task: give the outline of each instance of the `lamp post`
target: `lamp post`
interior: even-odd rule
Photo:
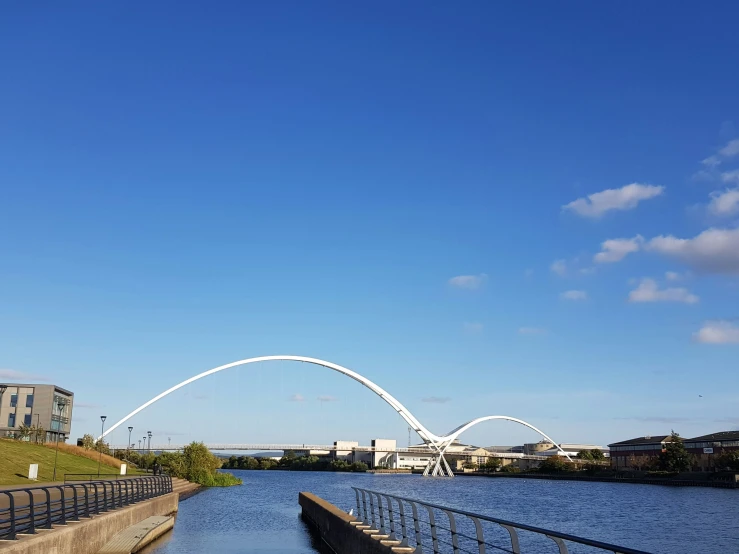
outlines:
[[[99,440],[99,456],[98,473],[98,477],[100,476],[100,472],[101,464],[103,443],[104,427],[104,423],[107,417],[107,416],[103,415],[101,417],[100,415],[101,423],[101,437]]]
[[[168,447],[171,446],[171,437],[168,437]]]
[[[58,455],[58,447],[60,434],[61,434],[59,429],[57,429],[56,438],[55,457],[53,473],[53,477],[52,481],[56,481],[56,470]],[[59,410],[59,426],[61,426],[61,417],[64,406],[64,402],[60,397],[57,403],[57,406]]]
[[[148,441],[148,454],[151,454],[151,443],[152,433],[151,431],[147,431]]]
[[[139,438],[138,443],[138,448],[140,454],[141,452],[141,441]]]
[[[7,389],[7,386],[5,385],[0,385],[0,412],[2,408],[2,399],[4,394]]]
[[[130,426],[128,428],[129,433],[129,437],[128,444],[132,446],[130,440],[131,442],[131,435],[133,428],[134,427]],[[129,449],[130,451],[130,447],[129,445]]]

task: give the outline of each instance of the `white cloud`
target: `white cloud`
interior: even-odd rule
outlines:
[[[739,326],[727,321],[707,321],[697,333],[694,333],[693,337],[697,342],[709,344],[739,344]]]
[[[474,334],[482,332],[483,328],[483,324],[478,322],[465,322],[463,325],[464,330],[469,333],[473,333]]]
[[[739,213],[739,188],[727,189],[723,192],[717,191],[710,194],[711,200],[708,206],[708,210],[714,215],[719,216],[730,216]]]
[[[10,369],[0,369],[0,380],[25,382],[30,383],[34,381],[39,381],[46,382],[50,380],[48,377],[36,374],[23,372]]]
[[[542,335],[547,334],[547,330],[543,328],[531,327],[522,327],[518,329],[518,334],[529,335]]]
[[[305,400],[302,394],[297,393],[292,395],[291,395],[288,400],[292,402],[302,402]]]
[[[671,235],[655,237],[648,242],[644,249],[678,259],[699,271],[711,273],[739,273],[739,228],[733,229],[721,229],[711,228],[690,239],[677,238]]]
[[[588,297],[587,291],[577,290],[570,290],[559,294],[562,299],[577,301],[582,300],[586,300]]]
[[[689,277],[688,273],[681,273],[673,271],[667,271],[666,273],[665,271],[665,276],[666,280],[671,281],[673,282],[678,281],[685,279]]]
[[[450,285],[459,288],[468,289],[472,290],[480,288],[487,280],[487,275],[483,273],[478,275],[462,275],[451,278],[448,282]]]
[[[721,163],[720,159],[717,155],[713,155],[706,158],[700,162],[707,167],[712,168],[712,169],[716,167]]]
[[[579,273],[583,275],[594,275],[597,271],[598,270],[594,267],[589,267],[585,268],[579,269]]]
[[[612,239],[604,241],[601,245],[601,251],[594,256],[594,263],[611,263],[620,261],[629,254],[639,251],[643,243],[643,237],[638,235],[630,239]]]
[[[721,180],[725,183],[735,183],[739,184],[739,169],[734,170],[721,173]]]
[[[659,196],[666,187],[633,183],[618,189],[609,189],[580,198],[562,207],[563,210],[570,210],[584,217],[597,218],[601,216],[606,212],[613,210],[629,210],[637,207],[639,202]]]
[[[422,402],[440,404],[446,403],[452,400],[451,399],[450,397],[443,397],[429,396],[431,397],[426,397],[422,399]]]
[[[673,288],[659,289],[658,285],[654,279],[644,278],[640,282],[637,288],[633,290],[629,293],[629,302],[681,302],[689,304],[693,304],[699,302],[699,297],[691,293],[686,288]]]
[[[561,277],[564,277],[567,273],[567,263],[565,259],[560,259],[553,262],[550,267],[550,270]]]
[[[322,395],[317,397],[317,399],[321,402],[334,402],[339,400],[335,397],[330,395]]]
[[[719,155],[727,158],[732,157],[739,155],[739,139],[734,139],[729,141],[726,146],[719,150]]]

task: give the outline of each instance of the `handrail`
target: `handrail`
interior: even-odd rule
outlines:
[[[158,475],[112,480],[101,479],[70,484],[63,484],[35,487],[22,487],[0,491],[0,540],[16,540],[19,534],[35,534],[38,529],[50,529],[55,525],[64,525],[69,521],[75,521],[172,492],[172,478],[167,475]]]
[[[569,554],[567,543],[573,543],[619,554],[650,554],[643,551],[589,539],[569,534],[483,515],[386,493],[355,487],[351,487],[355,492],[358,519],[392,540],[399,541],[401,546],[416,547],[415,554],[430,552],[437,554],[448,551],[457,554],[463,552],[485,554],[487,546],[496,551],[501,550],[515,554],[522,554],[522,538],[526,539],[530,536],[519,536],[519,530],[554,541],[560,554]],[[482,522],[493,524],[507,532],[509,547],[491,543],[486,541],[484,532],[487,526],[483,526]],[[406,519],[412,512],[413,525],[407,525]],[[441,522],[435,517],[434,510],[441,512]],[[427,514],[427,519],[420,518],[423,513]],[[448,520],[448,528],[441,524]],[[385,524],[387,519],[390,523],[389,528]],[[451,548],[442,550],[443,545]],[[471,551],[467,547],[476,548]],[[443,537],[441,531],[446,531]]]

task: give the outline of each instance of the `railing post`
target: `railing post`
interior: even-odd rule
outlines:
[[[46,523],[44,527],[46,529],[52,529],[52,513],[51,504],[50,491],[45,486],[43,489],[45,493],[46,497]]]
[[[379,512],[380,522],[380,530],[382,534],[387,534],[385,527],[385,522],[382,498],[379,493],[375,493],[376,497],[377,496]]]
[[[77,490],[75,484],[70,487],[72,488],[73,496],[73,516],[72,521],[79,521],[78,501],[78,497]]]
[[[60,502],[61,525],[66,525],[66,497],[62,486],[58,486],[54,488],[59,489],[61,497]]]
[[[16,540],[15,511],[14,498],[11,492],[0,491],[7,495],[9,499],[9,507],[10,527],[8,535],[8,540]]]
[[[433,513],[433,509],[429,506],[423,505],[427,510],[429,515],[430,532],[432,544],[434,554],[439,554],[439,548],[437,535],[436,528],[435,518]]]
[[[403,499],[395,497],[396,501],[398,502],[400,518],[401,522],[401,546],[407,546],[409,537],[408,536],[406,521],[404,512]]]
[[[459,554],[459,549],[458,538],[456,528],[456,521],[453,513],[448,510],[444,510],[449,520],[451,537],[452,541],[453,551],[454,554]]]
[[[568,550],[566,545],[562,539],[558,537],[554,537],[552,536],[546,535],[547,537],[556,543],[559,549],[559,553],[562,554],[568,554]]]
[[[84,483],[82,483],[79,485],[83,488],[84,492],[84,499],[85,513],[84,517],[90,518],[89,504],[89,494],[88,485]]]
[[[374,502],[372,493],[368,490],[369,501],[370,499],[371,520],[371,524],[372,528],[376,529],[376,522],[375,515]]]
[[[511,526],[507,525],[499,524],[508,531],[511,539],[512,551],[513,554],[519,554],[521,553],[517,530]]]
[[[387,495],[384,495],[388,505],[389,517],[390,525],[390,529],[389,540],[396,540],[395,531],[395,527],[393,509],[391,497]]]
[[[100,514],[99,499],[98,484],[94,482],[89,483],[94,487],[95,491],[94,496],[94,510],[95,514]]]
[[[32,490],[28,489],[26,491],[29,497],[29,534],[35,534],[35,524],[34,503],[33,494]]]
[[[362,493],[363,513],[363,517],[362,519],[365,524],[370,525],[370,519],[368,515],[367,508],[367,495],[365,489],[360,492]]]
[[[484,532],[481,524],[478,518],[467,516],[471,519],[475,526],[476,532],[476,537],[478,545],[478,550],[479,554],[486,554],[485,544],[484,537]]]
[[[422,549],[422,535],[420,527],[420,520],[416,504],[414,501],[409,501],[411,505],[412,511],[412,515],[414,523],[415,540],[417,544],[417,547]]]
[[[107,487],[105,481],[101,481],[100,483],[102,487],[103,491],[103,507],[102,511],[107,513],[108,509],[107,492]]]

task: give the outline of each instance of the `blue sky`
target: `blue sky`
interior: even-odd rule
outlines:
[[[713,3],[709,9],[669,3],[540,5],[469,3],[463,9],[441,3],[219,3],[160,2],[95,5],[85,3],[6,6],[0,25],[0,46],[4,55],[0,114],[0,375],[21,380],[47,379],[76,392],[75,437],[97,430],[103,412],[111,423],[172,384],[215,366],[256,355],[295,354],[323,358],[359,371],[390,391],[438,434],[480,415],[503,414],[526,419],[560,440],[605,443],[647,433],[694,435],[739,427],[736,370],[739,353],[739,82],[735,3]],[[173,394],[133,419],[134,435],[235,442],[320,442],[387,437],[407,442],[406,425],[389,407],[355,382],[320,367],[278,362],[221,372]],[[473,428],[463,440],[485,445],[537,440],[532,432],[503,422]]]

